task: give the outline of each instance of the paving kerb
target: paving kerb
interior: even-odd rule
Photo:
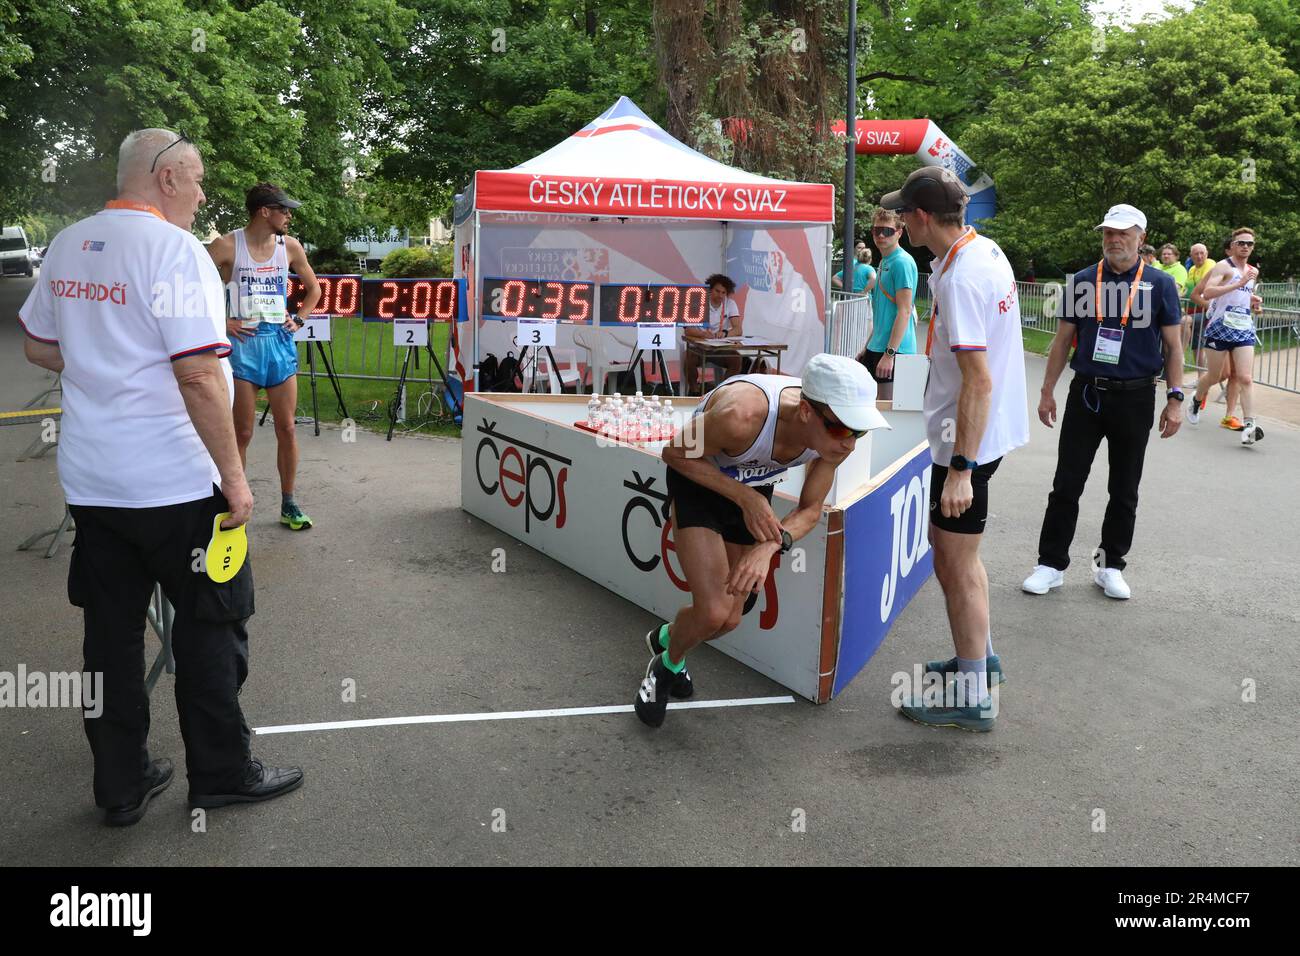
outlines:
[[[99,825],[90,794],[90,755],[75,711],[0,709],[0,862],[46,864],[805,863],[1296,864],[1300,859],[1294,813],[1297,584],[1294,477],[1300,464],[1300,428],[1268,419],[1269,437],[1253,450],[1206,424],[1168,441],[1151,440],[1129,573],[1135,599],[1112,603],[1091,584],[1086,567],[1104,509],[1105,454],[1093,468],[1065,587],[1041,599],[1022,594],[1054,465],[1056,437],[1034,421],[1031,444],[1010,457],[995,479],[985,556],[991,580],[995,641],[1009,672],[997,730],[982,736],[917,727],[892,711],[890,675],[951,651],[939,588],[927,583],[865,671],[833,703],[674,713],[657,733],[628,715],[383,728],[255,737],[256,752],[272,762],[301,762],[309,776],[302,790],[266,805],[209,812],[206,833],[192,833],[182,774],[139,826],[115,832]],[[257,508],[251,532],[258,587],[250,678],[241,700],[253,726],[322,720],[629,703],[645,663],[640,637],[655,621],[643,611],[459,510],[459,441],[359,433],[355,445],[301,427],[301,501],[318,526],[298,535],[277,525],[273,432],[259,428],[249,457]],[[0,632],[0,669],[61,670],[80,667],[81,620],[64,595],[68,548],[53,559],[0,548],[5,597]],[[59,516],[54,457],[15,464],[32,428],[0,428],[0,539],[14,543]],[[780,695],[781,687],[708,648],[691,657],[701,698]],[[15,408],[37,391],[44,374],[22,361],[20,332],[0,323],[0,406]],[[169,676],[155,693],[151,749],[183,763]],[[13,315],[15,281],[0,283],[0,310]],[[1258,703],[1241,703],[1243,678],[1258,681]],[[507,574],[489,572],[495,547],[506,548]],[[1036,395],[1043,362],[1027,359],[1031,395]],[[340,701],[344,678],[357,681],[357,703]],[[807,833],[791,831],[795,809],[806,812]],[[1093,832],[1094,809],[1106,811],[1106,832]],[[506,833],[492,832],[495,809],[504,810]]]

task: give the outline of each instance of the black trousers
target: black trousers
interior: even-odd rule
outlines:
[[[174,608],[173,651],[176,663],[175,694],[191,792],[216,793],[239,782],[250,756],[250,732],[236,697],[249,671],[246,620],[253,612],[253,576],[249,560],[231,582],[212,583],[194,549],[205,549],[211,537],[214,516],[229,509],[217,488],[211,497],[176,505],[140,509],[70,505],[76,528],[68,585],[70,603],[83,609],[85,671],[103,673],[103,714],[85,718],[84,725],[94,759],[94,794],[97,806],[108,807],[134,803],[143,796],[148,765],[149,699],[144,686],[146,610],[156,581]]]
[[[1101,531],[1102,566],[1122,570],[1133,539],[1139,488],[1148,438],[1155,420],[1155,386],[1123,391],[1098,389],[1085,378],[1074,377],[1060,423],[1058,462],[1040,535],[1038,563],[1064,571],[1069,566],[1069,549],[1076,530],[1080,500],[1101,440],[1107,440],[1109,464],[1108,501]]]

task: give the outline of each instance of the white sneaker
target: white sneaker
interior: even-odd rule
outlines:
[[[1113,568],[1102,568],[1094,571],[1094,580],[1098,587],[1102,587],[1107,597],[1122,600],[1128,600],[1131,596],[1131,589],[1124,579],[1120,570]]]
[[[1198,402],[1195,392],[1193,392],[1187,410],[1186,417],[1189,424],[1194,425],[1198,424],[1199,420],[1200,412],[1203,407],[1204,400],[1203,399]]]
[[[1059,587],[1063,584],[1063,572],[1049,566],[1037,565],[1032,573],[1022,584],[1022,590],[1028,593],[1039,594],[1046,594],[1051,589]]]
[[[1253,445],[1262,434],[1257,434],[1262,430],[1258,430],[1253,419],[1245,419],[1241,440],[1241,444],[1246,445]]]

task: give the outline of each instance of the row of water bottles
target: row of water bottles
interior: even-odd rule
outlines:
[[[676,433],[676,423],[672,400],[661,402],[658,395],[645,398],[640,390],[626,400],[617,392],[610,396],[593,395],[587,406],[587,426],[605,436],[632,442],[670,441]]]

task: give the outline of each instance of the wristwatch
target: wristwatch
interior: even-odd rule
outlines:
[[[1185,399],[1185,396],[1183,392],[1180,388],[1172,388],[1167,391],[1167,400],[1175,400],[1182,403]]]
[[[887,347],[885,354],[888,356],[894,356],[898,354],[897,349]]]
[[[950,469],[954,471],[961,472],[968,470],[972,470],[977,467],[977,463],[960,455],[951,456]]]
[[[793,545],[793,539],[791,534],[786,530],[782,528],[781,537],[781,544],[780,553],[784,554],[789,552]]]

